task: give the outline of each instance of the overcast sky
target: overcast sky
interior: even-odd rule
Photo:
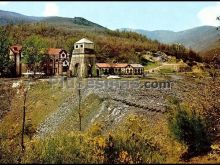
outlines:
[[[175,2],[107,2],[100,2],[96,1],[92,2],[86,1],[88,2],[70,2],[66,1],[62,2],[57,1],[53,2],[17,2],[19,1],[12,2],[8,2],[0,2],[0,9],[3,10],[12,11],[31,16],[46,16],[79,17],[83,17],[91,21],[99,24],[113,30],[119,28],[130,28],[150,30],[168,30],[179,31],[198,26],[205,25],[209,25],[216,26],[220,23],[216,19],[217,16],[220,16],[220,2]]]

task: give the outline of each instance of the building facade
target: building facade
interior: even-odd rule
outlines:
[[[94,44],[93,42],[85,38],[83,38],[74,44],[74,50],[73,50],[71,59],[70,68],[69,68],[71,76],[78,77],[92,77],[96,76],[95,70],[96,56],[95,58]]]
[[[67,74],[69,67],[69,63],[70,59],[69,55],[66,50],[57,48],[49,48],[47,54],[47,59],[44,64],[44,73],[46,73],[46,75],[63,75]]]
[[[98,76],[103,75],[110,75],[108,74],[113,75],[143,75],[144,71],[144,67],[140,64],[135,64],[119,63],[115,63],[111,64],[107,63],[96,63],[96,67],[97,73]]]
[[[43,61],[43,70],[40,72],[44,72],[44,73],[49,76],[56,75],[66,75],[69,69],[70,58],[69,55],[66,50],[57,48],[49,48],[46,54],[46,60]],[[9,51],[10,58],[14,63],[14,73],[16,76],[20,76],[23,74],[21,73],[31,72],[31,70],[28,70],[27,65],[23,63],[22,62],[22,45],[14,45],[10,47]]]
[[[14,45],[10,47],[9,50],[9,56],[12,61],[13,61],[14,65],[14,71],[16,76],[20,76],[22,72],[22,66],[21,59],[22,53],[21,55],[22,51],[22,45]]]

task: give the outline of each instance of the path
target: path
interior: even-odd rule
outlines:
[[[146,71],[150,73],[156,71],[157,71],[161,68],[167,66],[172,66],[176,69],[178,69],[176,68],[182,64],[172,64],[166,63],[162,63],[162,65],[157,67],[146,70]]]

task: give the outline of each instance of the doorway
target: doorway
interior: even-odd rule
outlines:
[[[87,72],[88,70],[88,77],[92,77],[93,76],[92,73],[92,65],[90,64],[86,67],[88,68]]]
[[[78,63],[76,63],[74,69],[74,76],[77,77],[79,76],[79,72],[80,64]]]

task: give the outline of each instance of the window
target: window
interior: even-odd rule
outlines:
[[[81,48],[83,48],[83,45],[80,45]]]
[[[63,64],[63,66],[68,66],[68,62],[66,61],[64,61]]]
[[[63,58],[65,58],[65,54],[64,53],[60,56]]]
[[[78,45],[76,45],[76,48],[78,48]]]

